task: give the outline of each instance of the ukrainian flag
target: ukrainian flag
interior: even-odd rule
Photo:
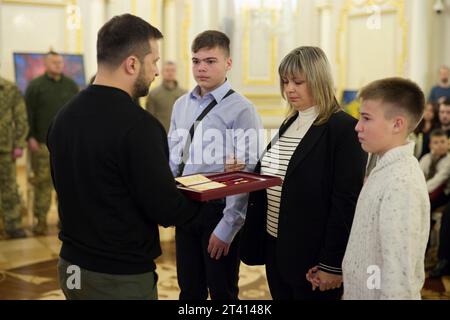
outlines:
[[[357,98],[358,91],[354,90],[344,90],[343,95],[342,102],[343,110],[357,119],[359,119],[359,112],[360,104]]]

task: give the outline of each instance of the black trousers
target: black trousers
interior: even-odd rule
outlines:
[[[444,210],[442,214],[440,231],[439,238],[439,242],[438,257],[440,260],[445,259],[450,261],[450,204],[448,204]]]
[[[206,203],[197,217],[186,225],[176,228],[176,248],[177,276],[180,289],[180,300],[206,300],[208,297],[208,290],[212,300],[238,300],[238,280],[240,260],[239,259],[239,233],[235,238],[231,244],[229,252],[227,256],[223,256],[218,260],[211,258],[207,251],[209,240],[213,231],[223,216],[224,203]]]
[[[285,280],[282,276],[277,265],[276,256],[277,251],[276,244],[277,239],[268,234],[267,233],[266,242],[266,273],[270,292],[274,300],[340,300],[343,291],[342,288],[321,292],[318,288],[314,291],[312,290],[312,286],[306,279],[306,274],[308,270],[304,271],[305,279],[301,284],[292,284]],[[299,272],[303,272],[300,269]]]
[[[434,226],[434,221],[432,218],[433,212],[438,208],[448,204],[450,199],[450,195],[446,195],[446,194],[442,192],[442,193],[435,198],[435,199],[431,200],[430,205],[431,212],[430,213],[430,235],[428,236],[427,251],[430,247],[431,233],[431,229],[432,231]],[[444,221],[444,212],[448,209],[446,208],[445,208],[443,214],[442,212],[442,216],[441,225]]]
[[[441,194],[434,199],[435,200],[430,201],[430,205],[431,213],[432,213],[438,208],[448,203],[450,199],[450,195],[446,195],[445,193],[441,193]]]

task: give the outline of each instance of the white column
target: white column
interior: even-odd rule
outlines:
[[[97,50],[96,49],[97,35],[98,31],[106,21],[106,6],[104,0],[80,0],[79,3],[81,9],[83,38],[85,70],[86,74],[86,81],[89,82],[90,78],[96,73],[97,69],[96,54]]]
[[[235,1],[223,0],[218,0],[216,8],[217,12],[217,28],[225,33],[231,38],[233,37],[235,29],[236,9],[236,5]]]
[[[132,13],[137,14],[133,10],[137,10],[137,0],[109,0],[104,2],[106,2],[106,19],[108,20],[112,18],[112,17],[116,15],[120,15],[126,13]]]
[[[192,9],[193,9],[191,13],[193,38],[194,36],[194,39],[196,35],[210,28],[210,18],[211,20],[210,13],[211,3],[207,0],[197,0],[192,2]]]
[[[332,53],[331,45],[332,43],[331,39],[332,21],[332,17],[331,4],[327,1],[325,1],[320,8],[320,46],[329,58]]]
[[[412,6],[410,27],[411,25],[410,36],[411,34],[410,43],[411,41],[410,49],[409,72],[409,76],[413,81],[417,82],[420,87],[425,88],[427,81],[427,74],[429,71],[429,53],[430,43],[429,39],[430,35],[428,31],[430,23],[429,22],[429,14],[432,9],[429,1],[419,0],[410,0]]]
[[[443,36],[441,38],[443,46],[442,51],[442,60],[441,64],[446,64],[444,65],[450,66],[450,53],[450,41],[447,40],[450,38],[450,0],[446,0],[445,5],[445,10],[443,18],[443,25],[442,29],[444,32],[443,31]]]
[[[171,61],[177,62],[177,55],[178,49],[177,44],[179,40],[179,31],[176,24],[176,2],[173,0],[171,1],[166,1],[163,10],[163,30],[164,38],[162,48],[163,46],[163,60],[166,61],[170,60]]]

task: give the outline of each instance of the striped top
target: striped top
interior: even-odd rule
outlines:
[[[261,162],[261,174],[277,176],[284,180],[291,157],[301,141],[317,117],[318,112],[316,107],[312,107],[304,111],[299,111],[299,115],[295,121],[290,126],[273,146],[264,155]],[[283,185],[272,187],[267,189],[267,198],[268,202],[267,213],[267,232],[272,236],[277,238],[278,232],[278,222],[281,194]]]

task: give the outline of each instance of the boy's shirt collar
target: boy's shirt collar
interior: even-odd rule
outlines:
[[[433,152],[430,152],[432,160],[439,160],[443,158],[448,154],[446,153],[441,155],[433,154]]]
[[[191,99],[200,100],[207,98],[205,97],[210,97],[214,98],[217,102],[217,103],[221,103],[220,102],[231,88],[231,86],[228,81],[227,78],[224,83],[220,86],[202,97],[200,95],[200,87],[197,85],[190,93],[190,97]]]
[[[395,162],[400,159],[412,156],[414,157],[414,151],[415,143],[411,141],[407,141],[405,144],[397,147],[395,147],[389,150],[380,157],[379,158],[377,162],[376,167],[372,170],[375,171]]]

